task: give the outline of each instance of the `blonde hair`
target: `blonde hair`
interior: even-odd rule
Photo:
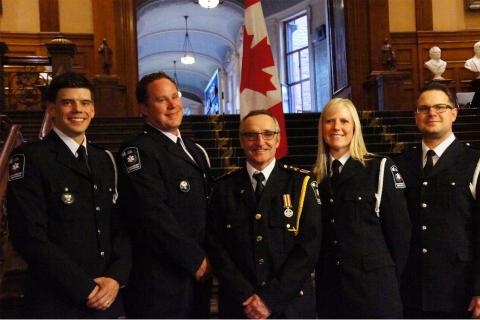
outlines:
[[[322,112],[319,120],[318,131],[318,145],[317,158],[314,166],[313,171],[316,176],[318,181],[320,182],[327,176],[329,157],[329,146],[324,142],[323,135],[322,125],[325,118],[332,114],[337,112],[342,109],[347,109],[353,120],[354,128],[352,140],[349,146],[349,153],[352,158],[359,161],[365,166],[365,160],[367,155],[371,155],[367,150],[364,141],[362,133],[360,120],[356,109],[351,100],[339,98],[334,98],[327,103]]]

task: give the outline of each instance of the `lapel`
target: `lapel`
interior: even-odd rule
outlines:
[[[56,154],[56,159],[60,164],[69,168],[75,172],[87,178],[91,178],[86,168],[77,159],[72,153],[71,151],[54,131],[52,130],[45,138],[43,141],[47,144],[51,151]]]
[[[431,172],[430,176],[435,176],[448,169],[453,166],[457,165],[462,162],[458,160],[458,155],[462,153],[460,152],[462,145],[456,138],[449,147],[445,151],[434,166]]]
[[[279,186],[282,187],[286,185],[286,181],[285,181],[288,177],[288,175],[284,175],[282,170],[280,170],[279,166],[279,162],[277,161],[274,168],[271,173],[268,179],[264,189],[258,206],[261,207],[265,205],[269,205],[271,201],[272,197],[278,195],[279,191]]]
[[[252,184],[248,175],[248,173],[245,167],[239,170],[237,177],[236,185],[238,186],[238,194],[241,200],[252,212],[256,211],[256,201],[254,192]]]
[[[362,166],[361,162],[355,160],[350,157],[347,161],[343,167],[341,172],[339,178],[338,177],[337,190],[341,185],[345,183],[353,177],[360,172],[361,172]],[[330,181],[330,189],[331,187],[331,179]]]
[[[183,151],[170,139],[161,132],[155,128],[147,124],[145,128],[151,135],[155,140],[161,142],[165,147],[167,151],[167,152],[180,159],[196,167],[198,167],[187,154]]]

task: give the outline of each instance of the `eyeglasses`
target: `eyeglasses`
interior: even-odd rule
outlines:
[[[455,108],[451,106],[446,104],[438,104],[430,106],[426,105],[423,105],[417,106],[416,112],[419,113],[426,114],[430,112],[430,109],[432,109],[437,113],[443,113],[448,109],[453,109]]]
[[[264,140],[271,140],[273,139],[275,135],[279,133],[278,131],[264,131],[262,132],[241,132],[240,135],[245,138],[249,141],[255,141],[259,138],[260,134],[262,136]]]

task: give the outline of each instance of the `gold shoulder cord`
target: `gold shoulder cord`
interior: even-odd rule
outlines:
[[[310,176],[306,175],[303,181],[300,198],[299,197],[299,202],[297,212],[296,227],[289,230],[289,231],[293,231],[295,236],[297,236],[299,232],[300,224],[300,220],[303,208],[304,201],[308,184],[308,182],[310,178]]]

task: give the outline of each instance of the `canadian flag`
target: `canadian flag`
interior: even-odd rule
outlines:
[[[282,98],[277,68],[276,68],[268,36],[262,8],[260,0],[244,0],[245,12],[243,36],[243,53],[242,68],[240,90],[240,116],[243,117],[253,110],[266,109],[272,113],[279,122],[281,134],[280,144],[275,155],[277,159],[287,155],[288,151],[287,137],[282,104]]]

